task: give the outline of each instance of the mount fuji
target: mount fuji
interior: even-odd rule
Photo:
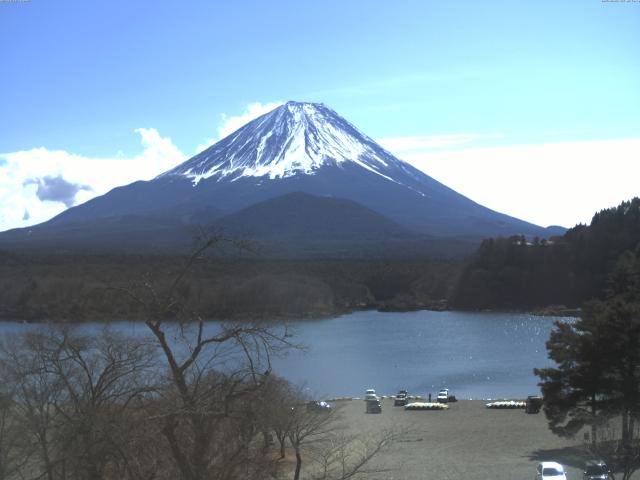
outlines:
[[[376,246],[376,255],[390,249],[440,249],[433,246],[464,243],[471,249],[483,237],[519,234],[544,237],[563,232],[559,227],[544,228],[491,210],[472,201],[397,158],[324,104],[289,102],[251,122],[190,159],[150,181],[140,181],[114,189],[81,205],[69,209],[43,224],[0,233],[0,246],[95,250],[180,250],[189,244],[195,225],[212,225],[234,234],[241,233],[263,240],[275,249],[287,249],[294,245],[301,256],[309,247],[330,256],[335,251],[362,251],[362,246]]]

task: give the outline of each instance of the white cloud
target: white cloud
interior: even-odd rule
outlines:
[[[243,113],[239,115],[229,117],[225,114],[221,114],[221,123],[218,129],[218,139],[210,138],[204,143],[197,146],[195,151],[198,153],[204,150],[220,140],[226,137],[246,124],[264,114],[269,112],[282,105],[285,102],[274,102],[263,104],[260,102],[255,102],[248,105]]]
[[[640,138],[613,140],[566,142],[505,146],[486,148],[467,148],[443,151],[425,148],[421,151],[415,150],[410,153],[390,150],[419,169],[448,186],[487,207],[543,226],[554,224],[570,227],[578,223],[589,223],[595,212],[618,204],[635,196],[640,196]]]
[[[134,131],[142,136],[142,143],[145,148],[142,154],[136,157],[134,160],[142,160],[151,166],[153,165],[154,170],[149,172],[144,179],[148,179],[152,178],[158,174],[171,168],[177,165],[177,161],[181,161],[185,159],[185,155],[174,145],[170,137],[161,137],[158,131],[153,128],[139,128]]]
[[[140,154],[128,158],[119,150],[113,158],[91,158],[61,150],[50,150],[43,147],[8,153],[0,153],[0,231],[12,228],[23,227],[43,222],[64,211],[68,205],[82,203],[107,192],[113,188],[139,180],[148,180],[186,160],[187,156],[177,148],[169,137],[162,137],[155,128],[139,128],[134,131],[139,134],[144,148]],[[256,102],[248,105],[242,114],[235,116],[222,115],[217,139],[209,139],[206,144],[199,145],[197,151],[201,151],[256,118],[280,106],[283,102],[262,103]],[[60,196],[60,201],[48,200],[59,197],[43,194],[43,183],[51,183],[51,179],[64,186],[82,186],[76,189],[70,188],[71,196]]]
[[[501,138],[503,135],[495,134],[461,133],[463,134],[447,134],[427,136],[399,137],[375,139],[378,143],[388,150],[393,152],[398,156],[422,152],[423,150],[440,149],[464,145],[481,140]]]
[[[44,178],[59,177],[60,181],[88,187],[77,191],[74,198],[76,203],[81,203],[104,193],[117,186],[127,184],[137,180],[148,180],[184,161],[186,157],[172,142],[170,138],[162,137],[154,128],[140,128],[135,131],[141,135],[143,150],[140,154],[130,158],[123,158],[120,154],[113,158],[91,158],[74,154],[61,150],[49,150],[42,147],[29,150],[0,154],[0,231],[12,228],[27,226],[45,221],[66,209],[64,202],[41,200],[38,195],[38,189]]]

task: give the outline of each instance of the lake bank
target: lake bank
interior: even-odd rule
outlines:
[[[397,304],[383,301],[351,308],[338,308],[329,310],[301,312],[294,314],[269,316],[267,321],[264,315],[250,315],[246,314],[224,318],[207,318],[207,321],[218,322],[222,321],[239,322],[248,322],[263,321],[276,323],[306,320],[320,320],[333,318],[339,316],[346,316],[357,313],[375,312],[384,313],[435,312],[459,312],[473,314],[502,314],[529,315],[537,317],[568,317],[579,318],[583,309],[554,305],[530,309],[462,309],[450,308],[445,299],[428,303],[408,304]],[[144,323],[144,318],[108,319],[103,318],[75,320],[52,318],[40,315],[22,315],[17,311],[0,310],[0,322],[13,323],[11,322],[34,324],[78,324],[100,322],[105,324],[122,321]]]

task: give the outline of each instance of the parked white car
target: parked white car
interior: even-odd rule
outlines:
[[[447,403],[449,398],[449,390],[447,389],[440,389],[438,393],[436,399],[438,403]]]
[[[376,393],[375,389],[367,389],[365,392],[365,400],[379,400],[376,394]]]
[[[542,462],[537,465],[535,480],[566,480],[566,474],[563,466],[556,462]]]

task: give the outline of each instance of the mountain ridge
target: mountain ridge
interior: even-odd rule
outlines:
[[[186,228],[205,223],[209,224],[255,204],[295,192],[302,192],[315,197],[345,199],[373,211],[409,231],[433,237],[465,237],[478,243],[482,238],[518,234],[545,237],[551,232],[536,225],[489,209],[465,197],[388,152],[331,109],[321,104],[289,102],[252,121],[192,158],[149,181],[141,181],[115,188],[106,194],[74,207],[39,225],[0,234],[0,247],[5,240],[31,242],[36,236],[45,245],[48,229],[53,229],[62,243],[65,228],[69,227],[69,241],[80,246],[84,235],[89,248],[91,232],[81,232],[83,222],[89,229],[105,220],[116,226],[109,234],[115,249],[131,232],[144,236],[134,218],[161,225],[158,231],[166,231],[165,226],[173,223]],[[185,245],[173,240],[163,241],[154,233],[149,234],[150,244]],[[336,231],[338,244],[341,232]]]

